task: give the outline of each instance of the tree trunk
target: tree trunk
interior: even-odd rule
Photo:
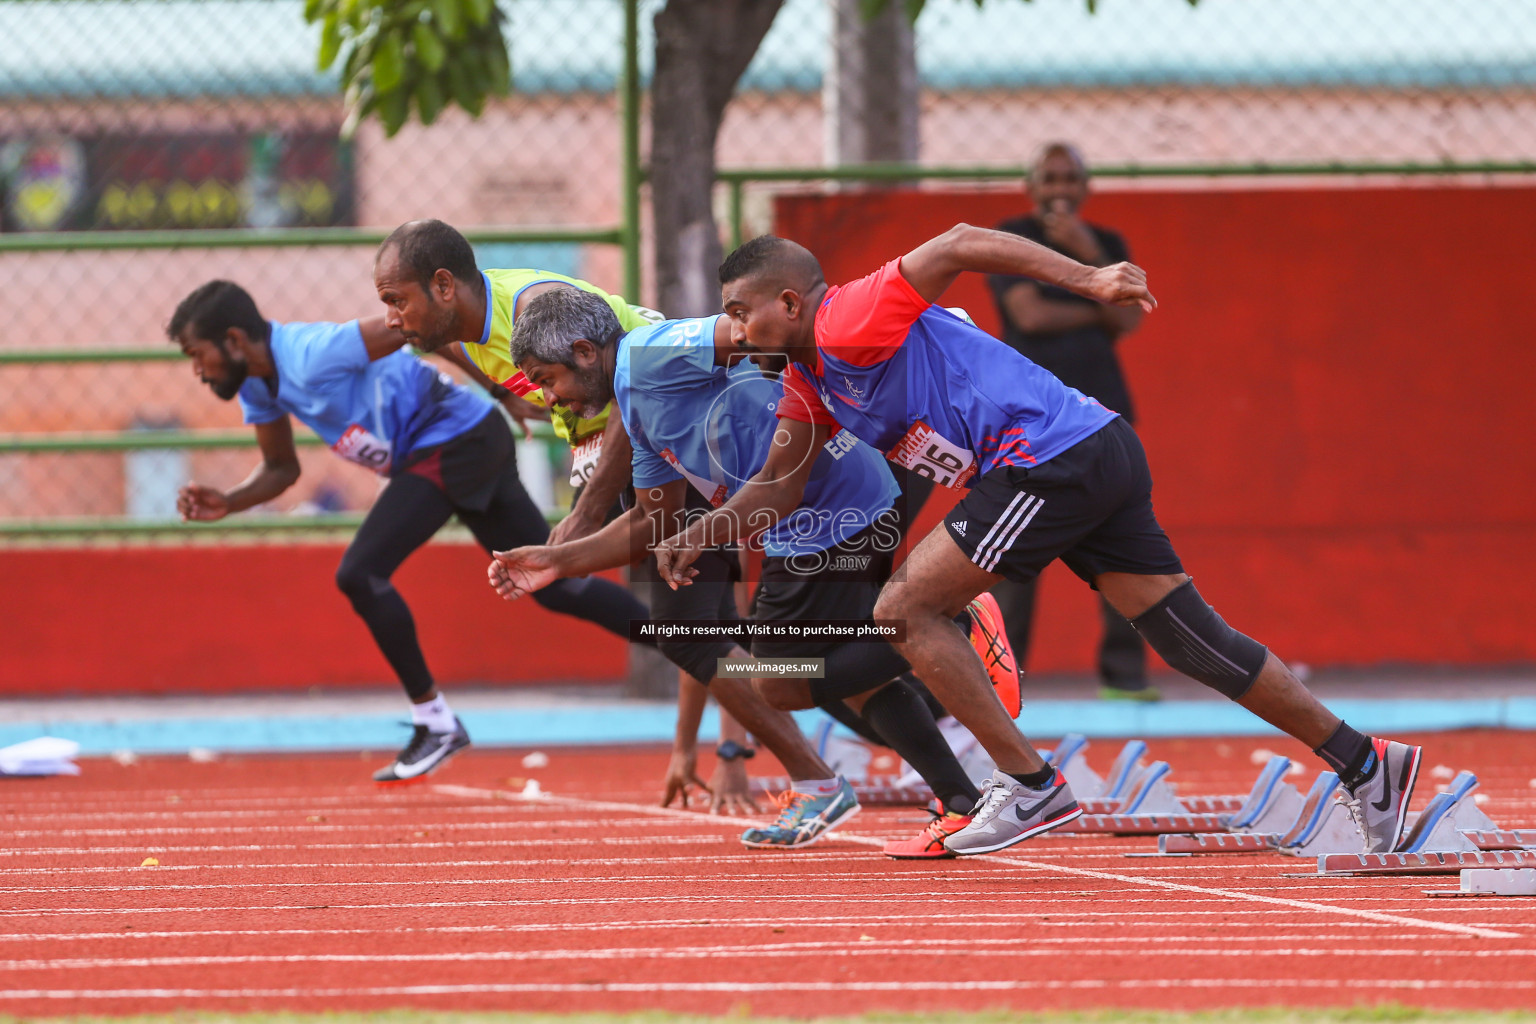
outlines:
[[[716,171],[715,145],[726,105],[782,5],[782,0],[670,0],[655,18],[655,71],[651,88],[651,133],[650,173],[658,308],[672,318],[703,316],[720,310],[717,268],[724,255],[711,203]],[[663,697],[676,695],[677,671],[653,648],[630,644],[630,677],[626,692],[631,696]]]
[[[719,310],[717,268],[724,255],[712,209],[712,193],[716,172],[715,145],[726,105],[782,5],[782,0],[670,0],[654,20],[656,36],[655,71],[651,90],[652,136],[650,167],[658,306],[669,318],[703,316]]]
[[[867,22],[860,15],[860,0],[828,0],[833,16],[833,32],[823,88],[825,162],[831,166],[881,161],[914,162],[918,154],[919,95],[913,30],[900,4],[892,3],[877,17]]]

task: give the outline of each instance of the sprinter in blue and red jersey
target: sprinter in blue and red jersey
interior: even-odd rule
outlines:
[[[959,854],[992,853],[1081,815],[1070,789],[990,699],[982,665],[948,617],[1003,578],[1028,582],[1057,557],[1104,596],[1171,666],[1210,686],[1311,747],[1342,779],[1368,852],[1391,851],[1399,839],[1421,757],[1421,748],[1364,736],[1330,713],[1268,649],[1229,627],[1199,595],[1152,512],[1150,471],[1140,441],[1123,419],[935,302],[963,271],[1023,275],[1107,303],[1155,308],[1143,269],[1127,263],[1094,268],[1015,235],[960,225],[857,281],[829,289],[815,256],[794,242],[765,235],[742,246],[721,266],[722,301],[737,344],[757,361],[789,360],[780,420],[838,424],[904,467],[967,493],[945,520],[914,549],[901,576],[884,587],[874,617],[907,626],[902,653],[949,711],[972,731],[999,766],[967,826],[944,841]],[[804,455],[788,445],[776,448],[757,477],[723,508],[662,545],[656,553],[662,577],[678,581],[698,546],[729,541],[731,524],[794,506],[792,467]]]

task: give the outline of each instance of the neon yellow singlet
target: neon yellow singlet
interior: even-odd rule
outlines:
[[[462,346],[465,353],[487,376],[537,405],[548,406],[543,392],[531,384],[511,360],[510,344],[517,298],[528,286],[550,282],[561,282],[600,296],[611,306],[625,332],[655,322],[661,318],[651,310],[629,304],[625,299],[610,294],[587,282],[549,272],[531,269],[490,269],[482,272],[488,283],[487,324],[480,343],[469,343]],[[551,407],[551,420],[556,435],[573,445],[604,431],[612,403],[596,416],[584,419],[562,407]]]

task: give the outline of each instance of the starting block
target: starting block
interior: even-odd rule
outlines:
[[[1288,758],[1276,754],[1264,767],[1247,797],[1231,815],[1223,817],[1220,829],[1192,834],[1159,836],[1158,854],[1183,855],[1207,853],[1261,852],[1274,849],[1282,836],[1293,825],[1306,803],[1296,789],[1284,780],[1292,765]]]
[[[1322,854],[1318,860],[1318,874],[1399,874],[1456,873],[1465,868],[1515,868],[1536,867],[1536,852],[1522,849],[1481,850],[1472,837],[1481,834],[1498,834],[1498,828],[1476,804],[1473,794],[1478,786],[1477,776],[1469,772],[1460,772],[1445,790],[1434,796],[1393,852],[1376,854]]]
[[[1145,741],[1131,740],[1124,744],[1106,778],[1102,778],[1087,764],[1085,752],[1090,743],[1080,734],[1068,734],[1052,751],[1041,751],[1048,763],[1057,768],[1071,787],[1087,814],[1111,814],[1119,812],[1125,799],[1147,767],[1144,761],[1147,748]],[[1181,798],[1180,812],[1198,814],[1230,814],[1239,810],[1245,800],[1240,794]]]
[[[1437,891],[1427,890],[1425,894],[1432,897],[1504,896],[1536,896],[1536,869],[1528,868],[1502,869],[1478,869],[1464,869],[1460,876],[1460,887],[1456,890]]]
[[[1145,768],[1146,742],[1138,740],[1127,741],[1117,756],[1107,778],[1102,778],[1087,764],[1085,752],[1090,742],[1081,734],[1068,734],[1054,750],[1043,752],[1047,762],[1060,772],[1087,813],[1107,813],[1118,807],[1133,785],[1133,781]]]
[[[1172,833],[1210,832],[1226,829],[1229,816],[1221,814],[1195,814],[1179,800],[1167,779],[1171,769],[1167,762],[1159,761],[1147,766],[1136,776],[1126,794],[1110,813],[1089,813],[1055,830],[1059,833],[1103,833],[1121,835],[1162,835]]]
[[[1359,850],[1364,841],[1338,796],[1342,787],[1336,772],[1322,772],[1315,780],[1291,828],[1279,837],[1277,851],[1287,856],[1308,857]]]

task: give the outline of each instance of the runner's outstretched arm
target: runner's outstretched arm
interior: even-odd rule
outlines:
[[[177,510],[183,521],[215,521],[273,499],[288,489],[298,480],[301,470],[293,438],[291,420],[286,414],[277,419],[254,427],[262,461],[242,483],[227,493],[196,483],[189,483],[178,490]]]
[[[770,528],[800,505],[812,468],[830,433],[830,426],[780,418],[764,466],[722,506],[692,523],[688,528],[655,546],[659,575],[674,588],[689,582],[689,566],[706,548],[736,542]]]
[[[595,534],[566,544],[529,546],[494,553],[488,571],[489,584],[505,599],[512,600],[548,585],[556,579],[588,575],[602,570],[631,564],[643,558],[659,537],[676,530],[686,497],[686,481],[678,480],[658,487],[646,488],[637,494],[639,507],[631,509]]]
[[[1132,263],[1119,263],[1104,267],[1091,267],[1015,234],[961,223],[906,254],[900,261],[901,274],[923,299],[933,304],[963,271],[1027,276],[1111,305],[1139,304],[1148,313],[1156,307],[1156,301],[1146,287],[1146,272]]]

